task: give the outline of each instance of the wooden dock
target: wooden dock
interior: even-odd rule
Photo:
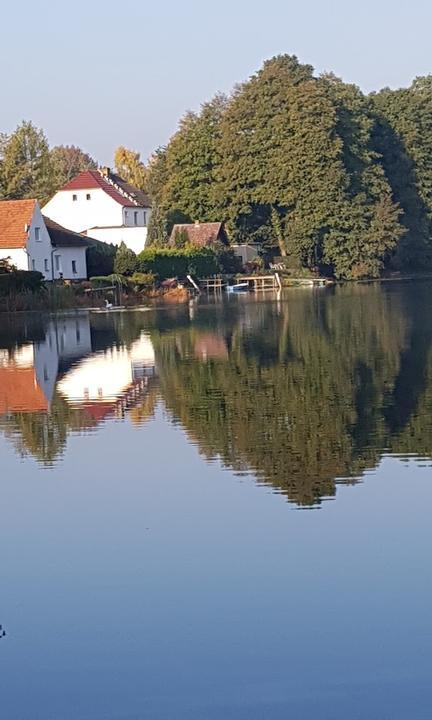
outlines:
[[[261,275],[237,276],[237,283],[247,283],[250,290],[256,291],[275,290],[279,290],[283,287],[278,273],[271,273],[273,274]],[[218,293],[223,291],[227,284],[222,276],[215,276],[213,277],[200,279],[198,282],[200,289],[201,289],[208,293]],[[188,276],[188,280],[196,287],[196,285],[192,278]]]
[[[213,292],[221,292],[227,283],[224,280],[221,276],[216,276],[214,277],[201,279],[199,282],[200,287],[208,293]]]
[[[259,276],[258,275],[242,276],[241,282],[247,282],[251,290],[257,291],[274,290],[280,290],[282,287],[281,281],[278,273]]]

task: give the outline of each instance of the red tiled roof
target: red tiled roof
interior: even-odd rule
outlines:
[[[0,367],[0,415],[9,412],[40,412],[48,410],[48,401],[42,389],[38,384],[34,368],[25,368],[13,367]]]
[[[133,201],[125,196],[120,192],[97,171],[88,170],[82,172],[61,188],[62,191],[80,190],[101,189],[117,202],[125,207],[139,207],[139,203]]]
[[[214,223],[177,224],[173,227],[169,242],[170,245],[175,245],[177,232],[185,232],[190,244],[202,247],[210,246],[219,242],[228,245],[228,241],[222,222],[216,222]]]
[[[28,199],[24,200],[9,200],[0,202],[0,248],[5,249],[17,249],[26,247],[28,236],[26,226],[31,224],[36,204],[36,199]]]

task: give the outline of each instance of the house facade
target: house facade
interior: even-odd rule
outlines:
[[[118,246],[123,242],[137,254],[144,249],[147,238],[147,232],[151,211],[150,202],[145,193],[126,182],[107,167],[96,171],[91,170],[82,172],[61,188],[44,207],[43,211],[49,218],[74,232],[87,235],[95,239]]]
[[[45,280],[52,280],[61,278],[73,280],[85,279],[87,274],[86,252],[88,244],[86,239],[59,226],[55,226],[44,218],[38,203],[36,199],[0,201],[0,259],[7,259],[19,270],[33,270],[42,273]]]

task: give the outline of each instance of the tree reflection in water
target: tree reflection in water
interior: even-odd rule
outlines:
[[[337,482],[354,483],[365,470],[374,468],[385,453],[431,457],[432,447],[432,320],[429,313],[430,282],[412,284],[362,285],[337,288],[329,291],[291,291],[279,302],[237,298],[228,303],[195,306],[192,314],[186,306],[152,313],[94,316],[89,319],[91,345],[86,354],[102,353],[101,357],[115,363],[113,348],[127,348],[133,368],[134,391],[117,398],[111,412],[129,416],[136,426],[153,418],[158,401],[165,406],[172,421],[181,424],[206,459],[220,458],[225,466],[239,472],[250,472],[300,506],[311,506],[335,494]],[[60,393],[61,382],[83,359],[74,357],[71,366],[60,357],[57,383],[48,412],[9,412],[0,419],[1,428],[23,453],[30,453],[45,464],[52,464],[62,455],[69,433],[96,430],[101,420],[85,401],[75,405]],[[154,368],[140,362],[143,332],[150,338],[154,353]]]

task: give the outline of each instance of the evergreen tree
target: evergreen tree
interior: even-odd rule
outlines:
[[[114,273],[119,275],[130,276],[137,270],[137,256],[123,241],[118,248],[114,261]]]

